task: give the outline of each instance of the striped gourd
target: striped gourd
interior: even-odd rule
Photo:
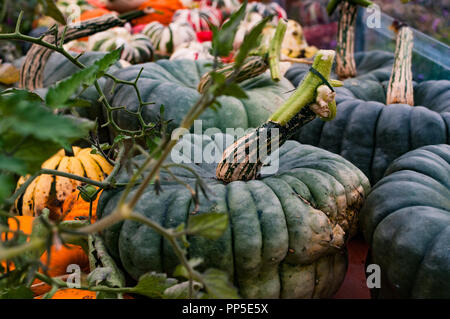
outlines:
[[[178,46],[185,43],[197,40],[196,34],[192,27],[187,23],[171,23],[170,25],[166,26],[156,21],[147,25],[142,32],[149,37],[157,53],[164,55],[169,55],[173,53]]]
[[[151,41],[145,34],[131,34],[127,28],[115,28],[110,30],[96,34],[88,39],[88,50],[92,51],[109,52],[123,46],[122,59],[134,64],[142,63],[151,61],[153,59],[154,51]]]
[[[206,31],[210,31],[210,27],[209,24],[219,27],[222,23],[222,15],[221,11],[215,8],[209,7],[201,7],[203,8],[187,9],[183,9],[176,11],[173,17],[173,21],[176,22],[187,23],[191,25],[196,32]]]
[[[287,20],[287,14],[285,10],[277,3],[273,2],[268,4],[256,2],[252,2],[247,5],[247,9],[246,10],[248,13],[253,12],[255,12],[263,16],[263,17],[267,17],[272,15],[274,16],[274,20],[275,22],[282,18]]]

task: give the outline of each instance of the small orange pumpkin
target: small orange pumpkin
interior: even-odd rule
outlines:
[[[90,270],[89,260],[87,254],[81,247],[74,245],[66,245],[68,246],[63,246],[58,249],[54,246],[51,247],[50,256],[50,262],[48,262],[48,251],[44,252],[40,259],[42,263],[48,267],[48,275],[51,277],[57,277],[67,275],[67,267],[72,264],[78,265],[83,273],[88,273]],[[20,230],[27,235],[31,235],[34,217],[28,216],[17,216],[17,218],[20,222],[20,228],[17,227],[17,223],[11,217],[8,221],[10,231]],[[33,283],[32,290],[36,296],[48,292],[51,288],[50,286],[37,279]],[[11,239],[13,234],[9,232],[6,236],[2,236],[2,241],[4,237]],[[14,270],[14,264],[9,263],[9,269]],[[6,269],[6,262],[2,260],[2,266]]]
[[[60,176],[46,175],[40,175],[30,184],[23,195],[16,202],[16,210],[20,212],[25,216],[38,216],[45,207],[50,209],[52,219],[58,219],[61,215],[61,208],[65,199],[71,194],[81,185],[80,181],[75,180]],[[91,154],[91,148],[85,148],[73,147],[73,155],[68,155],[63,149],[42,164],[42,168],[55,170],[89,178],[96,181],[101,181],[112,171],[112,167],[105,158],[96,154]],[[20,178],[17,185],[18,188],[25,182],[28,177],[26,176]]]
[[[174,14],[177,10],[183,9],[185,8],[182,3],[178,0],[148,0],[139,6],[139,10],[142,10],[148,7],[150,7],[158,11],[161,11],[163,14],[156,13],[147,15],[143,17],[134,20],[131,22],[135,25],[143,24],[147,24],[154,21],[158,21],[164,25],[168,25],[172,22],[172,18]]]

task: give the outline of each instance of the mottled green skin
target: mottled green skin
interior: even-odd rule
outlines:
[[[133,81],[137,76],[140,70],[144,68],[138,84],[144,102],[152,102],[156,104],[145,106],[142,112],[143,117],[146,122],[155,122],[160,114],[160,106],[164,105],[164,117],[173,121],[168,125],[169,132],[178,126],[189,110],[198,101],[200,94],[196,91],[202,75],[211,70],[211,61],[170,60],[160,60],[156,62],[132,66],[114,73],[119,79]],[[216,111],[208,109],[199,117],[203,122],[203,129],[216,128],[224,132],[226,128],[243,128],[256,127],[265,122],[274,111],[289,97],[293,87],[289,81],[284,79],[278,83],[272,82],[270,75],[267,73],[246,81],[240,84],[248,95],[249,99],[239,99],[235,97],[223,96],[218,99],[222,106]],[[137,111],[138,105],[138,100],[133,88],[128,86],[118,85],[113,94],[108,97],[113,106],[125,106],[132,111]],[[120,111],[115,113],[118,125],[128,129],[135,129],[139,127],[136,119],[124,111]],[[105,92],[109,93],[113,82],[109,81],[105,87]]]
[[[357,54],[356,59],[358,74],[356,78],[344,81],[344,87],[336,88],[337,95],[336,99],[338,108],[337,116],[333,121],[325,122],[316,119],[303,127],[295,139],[302,143],[316,146],[338,154],[350,161],[363,171],[369,178],[373,185],[383,176],[386,169],[392,161],[411,150],[427,145],[433,145],[450,142],[450,81],[443,80],[422,82],[414,85],[414,94],[415,106],[396,104],[386,106],[386,89],[391,71],[393,55],[377,51]],[[303,72],[296,72],[301,67],[297,67],[286,74],[287,78],[298,80],[303,77]]]
[[[442,144],[423,147],[405,154],[393,162],[386,171],[385,176],[375,185],[363,207],[360,220],[364,235],[371,248],[368,262],[378,264],[381,268],[381,289],[374,290],[374,295],[380,298],[450,298],[450,146]]]
[[[277,174],[265,175],[257,180],[224,184],[215,178],[216,163],[185,164],[201,176],[210,189],[209,200],[202,195],[199,214],[211,211],[229,214],[230,221],[228,229],[220,239],[215,241],[195,236],[189,238],[188,258],[201,257],[205,260],[199,270],[214,267],[226,271],[239,289],[241,295],[246,298],[324,298],[332,296],[338,289],[345,275],[347,264],[345,241],[357,225],[357,213],[370,187],[367,179],[359,169],[338,155],[310,146],[300,144],[294,141],[288,141],[280,149],[280,166]],[[149,271],[166,272],[171,274],[179,262],[167,241],[144,225],[129,220],[103,231],[106,244],[112,256],[121,262],[125,270],[135,279]],[[147,216],[165,227],[175,227],[186,221],[193,208],[191,194],[183,185],[173,183],[167,173],[161,172],[162,191],[158,197],[152,187],[148,188],[136,206],[135,211]],[[104,191],[99,201],[97,212],[100,219],[112,212],[121,195],[121,191]],[[211,142],[210,138],[191,134],[186,140],[182,140],[178,145],[186,145],[185,150],[202,148]],[[194,181],[192,173],[180,168],[171,168],[178,177],[192,185]],[[335,244],[340,248],[331,247],[332,231],[342,228],[345,233],[343,242]],[[126,182],[130,176],[122,172],[118,178],[120,182]],[[221,134],[216,134],[212,145],[223,145],[220,141]],[[216,162],[220,160],[221,151],[217,152]],[[184,153],[186,158],[192,158],[188,153]]]

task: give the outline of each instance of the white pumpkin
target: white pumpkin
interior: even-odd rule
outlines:
[[[194,60],[213,60],[214,58],[210,53],[211,46],[211,42],[202,42],[204,43],[196,42],[191,42],[189,43],[185,43],[179,46],[175,51],[170,58],[170,60],[179,60],[183,59]]]
[[[275,23],[282,18],[287,19],[287,14],[285,10],[277,3],[274,2],[268,3],[252,2],[247,5],[246,11],[249,13],[250,12],[254,12],[258,13],[264,17],[271,16],[269,15],[274,15],[274,19],[271,21]]]
[[[149,37],[157,53],[164,55],[168,55],[172,54],[177,47],[182,44],[193,41],[197,39],[196,33],[190,24],[184,23],[171,23],[170,25],[166,26],[156,21],[149,24],[143,29],[142,33]]]
[[[128,28],[121,27],[117,27],[94,35],[89,38],[87,48],[90,51],[97,51],[108,52],[116,49],[123,45],[123,49],[121,58],[133,64],[141,63],[150,61],[153,59],[154,51],[151,41],[145,34],[131,34]]]
[[[210,27],[208,22],[217,27],[221,26],[222,20],[222,14],[220,10],[216,8],[208,7],[201,7],[203,8],[185,9],[177,10],[172,18],[173,22],[186,23],[190,24],[196,32],[205,31],[210,31]]]

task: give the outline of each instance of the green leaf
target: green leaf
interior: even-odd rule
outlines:
[[[4,153],[12,153],[11,157],[19,163],[25,163],[27,173],[33,173],[38,170],[43,162],[55,153],[62,147],[69,147],[72,143],[81,138],[87,136],[89,130],[94,127],[94,123],[87,120],[69,116],[64,116],[53,114],[52,111],[42,106],[42,103],[37,101],[24,92],[19,91],[11,94],[0,95],[0,150]]]
[[[37,94],[30,91],[21,89],[13,88],[9,88],[5,90],[1,92],[0,91],[0,95],[6,96],[9,95],[20,94],[23,96],[25,96],[26,100],[38,102],[44,102],[44,100]]]
[[[240,298],[237,290],[230,282],[227,274],[221,270],[215,269],[208,269],[203,275],[203,279],[207,293],[209,298],[220,299],[238,299]]]
[[[190,216],[188,222],[188,226],[187,231],[189,235],[196,235],[215,240],[221,237],[227,228],[228,224],[228,214],[212,212],[198,215]]]
[[[81,86],[93,82],[96,78],[97,68],[96,64],[92,66],[87,68],[79,71],[68,78],[49,88],[48,92],[46,96],[46,103],[48,107],[55,108],[61,108],[66,107],[68,101],[77,91]]]
[[[99,78],[103,76],[105,72],[119,60],[121,56],[121,53],[123,49],[123,47],[119,47],[119,48],[108,53],[100,59],[95,62],[94,65],[98,66],[97,78]]]
[[[247,99],[248,97],[248,96],[244,90],[236,83],[232,83],[228,85],[227,85],[223,92],[222,93],[223,95],[232,96],[241,99]]]
[[[261,38],[260,36],[264,28],[268,22],[272,17],[266,17],[260,22],[246,35],[242,44],[239,49],[239,51],[235,60],[235,67],[240,67],[248,55],[252,50],[258,46]]]
[[[54,0],[39,0],[39,1],[43,7],[45,15],[52,17],[55,20],[60,23],[64,25],[66,25],[65,17],[64,16],[58,8],[55,3]]]
[[[8,174],[4,174],[0,173],[0,203],[1,203],[7,198],[11,195],[14,190],[15,186],[15,181],[13,176]]]
[[[79,71],[68,78],[58,83],[50,88],[49,89],[46,96],[46,105],[52,108],[58,108],[70,106],[69,100],[78,90],[82,86],[91,86],[98,78],[102,77],[107,70],[119,60],[122,47],[107,54],[93,64],[93,65]]]
[[[33,299],[33,293],[30,288],[26,287],[25,285],[21,285],[21,286],[3,289],[0,290],[0,299]]]
[[[218,30],[215,28],[212,29],[213,33],[212,50],[215,56],[228,56],[233,49],[233,44],[236,33],[241,22],[245,18],[246,12],[247,0],[241,5],[239,10],[232,14],[228,20],[228,21],[223,24],[220,30]]]
[[[13,157],[7,156],[0,154],[0,170],[2,170],[18,174],[19,175],[25,175],[26,173],[26,163],[19,159],[14,159]]]
[[[180,283],[168,288],[164,291],[164,298],[167,299],[188,299],[189,297],[189,281],[185,281],[185,282]],[[194,281],[192,282],[193,292],[193,296],[195,299],[195,297],[202,287],[202,285],[198,282]]]
[[[164,291],[168,288],[173,286],[179,282],[175,279],[171,278],[167,278],[167,274],[152,272],[142,275],[140,278],[137,285],[132,289],[132,293],[136,293],[151,298],[164,298]]]

